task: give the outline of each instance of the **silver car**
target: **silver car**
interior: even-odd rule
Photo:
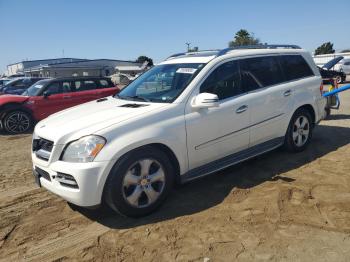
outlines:
[[[350,58],[346,58],[348,59],[344,59],[340,62],[339,69],[342,73],[343,72],[348,75],[349,73],[350,75]]]

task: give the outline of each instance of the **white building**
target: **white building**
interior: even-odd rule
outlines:
[[[24,74],[24,70],[29,69],[27,68],[43,65],[61,63],[71,62],[78,61],[85,61],[88,59],[68,58],[56,58],[58,59],[53,59],[35,60],[31,60],[23,61],[11,64],[7,66],[7,70],[6,75],[9,76],[19,74]]]
[[[14,64],[8,65],[8,75],[21,74],[25,74],[26,76],[39,77],[58,77],[81,76],[108,76],[114,74],[116,71],[116,67],[122,68],[125,67],[141,67],[142,64],[131,61],[116,60],[110,59],[87,59],[65,58],[58,59],[38,60],[29,61],[25,61]]]
[[[342,53],[326,54],[313,56],[313,58],[317,66],[321,67],[325,64],[332,59],[333,59],[337,57],[342,56],[345,58],[350,58],[350,52],[346,52],[348,53]],[[333,68],[336,70],[338,69],[339,65],[337,65]]]

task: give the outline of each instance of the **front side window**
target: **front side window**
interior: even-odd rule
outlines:
[[[203,83],[200,88],[200,93],[209,93],[216,94],[220,100],[221,100],[241,94],[243,91],[241,87],[241,81],[238,62],[236,61],[231,61],[221,65],[214,70]]]
[[[50,80],[40,80],[28,88],[23,94],[23,95],[28,96],[36,96],[40,94],[42,89]]]
[[[267,56],[265,57],[259,57],[243,59],[240,62],[240,67],[242,78],[242,82],[243,88],[250,91],[255,90],[260,88],[275,85],[284,82],[284,78],[279,65],[278,60],[276,56]]]
[[[198,63],[182,63],[180,64],[163,64],[154,67],[143,74],[125,88],[118,94],[116,96],[121,99],[142,101],[161,102],[169,103],[175,100],[204,66],[206,64]]]
[[[301,55],[284,55],[280,56],[280,63],[286,79],[288,81],[295,80],[311,76],[315,75],[314,74],[309,66],[305,60]]]
[[[51,84],[47,87],[45,92],[50,95],[58,94],[61,93],[60,84],[59,82],[55,82]]]

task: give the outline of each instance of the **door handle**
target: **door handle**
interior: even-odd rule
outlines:
[[[67,99],[71,98],[71,96],[63,96],[63,99]]]
[[[284,96],[287,97],[285,96],[290,96],[292,92],[291,90],[288,90],[284,92]]]
[[[245,112],[248,108],[248,106],[246,105],[242,105],[244,106],[240,106],[236,111],[236,113],[239,113],[237,114]]]

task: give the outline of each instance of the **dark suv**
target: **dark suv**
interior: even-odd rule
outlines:
[[[70,77],[68,78],[57,78],[40,80],[26,90],[21,96],[15,95],[4,95],[0,96],[0,124],[8,133],[21,133],[26,132],[32,128],[34,123],[47,117],[52,114],[67,108],[81,104],[90,101],[109,96],[119,92],[110,79],[105,77]]]
[[[31,77],[19,77],[21,78],[16,78],[8,82],[4,85],[0,87],[0,94],[9,94],[20,95],[32,85],[40,80],[44,79],[45,78]]]

